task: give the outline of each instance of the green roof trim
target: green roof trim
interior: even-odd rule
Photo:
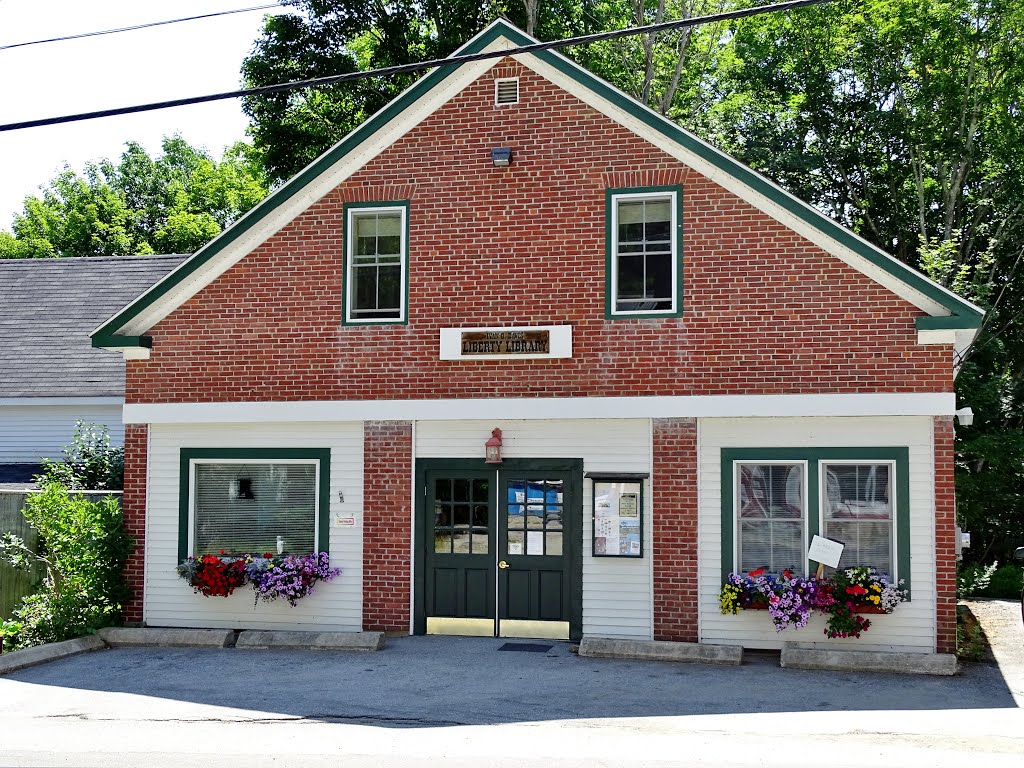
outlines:
[[[91,343],[92,347],[97,348],[122,347],[129,347],[152,348],[152,337],[144,335],[127,335],[111,334],[98,332],[92,336]]]
[[[943,328],[974,329],[981,327],[983,312],[860,238],[850,231],[786,192],[735,159],[705,143],[566,58],[550,50],[529,53],[559,71],[775,203],[789,213],[802,220],[949,311],[951,317],[935,318],[950,323]],[[447,79],[461,64],[435,68],[276,191],[148,291],[92,333],[93,346],[140,346],[136,344],[122,344],[122,339],[145,339],[116,333],[249,231],[265,217],[297,194],[329,168],[366,142],[407,108]],[[504,38],[518,46],[539,42],[500,18],[451,55],[478,53],[497,39]]]

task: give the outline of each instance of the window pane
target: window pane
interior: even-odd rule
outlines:
[[[644,257],[640,255],[620,255],[618,259],[618,299],[642,298],[644,294]]]
[[[316,464],[282,464],[202,463],[195,465],[194,532],[194,555],[218,554],[221,549],[227,554],[261,553],[306,554],[315,550],[316,500]]]
[[[400,319],[404,286],[404,269],[402,247],[402,218],[400,213],[384,213],[370,212],[353,215],[352,257],[348,275],[353,284],[349,292],[352,302],[349,312],[353,319]]]
[[[672,283],[672,262],[671,256],[646,256],[645,298],[669,299],[673,296]]]
[[[377,234],[383,241],[386,237],[395,239],[397,247],[397,240],[400,236],[401,232],[401,215],[395,211],[395,213],[381,214],[376,215]],[[380,253],[398,253],[398,247],[393,250],[380,249]]]
[[[787,569],[800,574],[804,573],[804,470],[802,464],[741,464],[738,471],[739,562],[740,572],[747,572],[761,568],[777,574]]]
[[[400,296],[402,287],[401,282],[401,265],[389,265],[378,268],[378,291],[376,308],[382,310],[400,310],[401,300]]]
[[[620,235],[625,231],[632,233],[637,233],[637,236],[626,238],[619,237],[622,239],[642,239],[643,231],[643,226],[630,228],[624,231],[624,227],[630,227],[630,225],[643,224],[644,220],[644,201],[637,201],[635,202],[618,202],[618,220]]]
[[[840,564],[842,568],[864,566],[876,568],[882,575],[893,576],[892,538],[893,532],[892,478],[890,464],[827,464],[824,468],[823,506],[824,510],[824,535],[843,542],[845,546]]]
[[[656,231],[668,235],[668,224],[671,219],[671,205],[669,199],[661,199],[659,200],[649,200],[644,203],[645,207],[644,215],[647,226],[647,235],[650,240],[652,232],[652,226],[657,227]]]

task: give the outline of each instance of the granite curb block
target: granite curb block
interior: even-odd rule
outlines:
[[[957,674],[957,660],[953,654],[928,654],[817,649],[794,643],[783,643],[780,666],[784,668],[855,672],[876,672],[950,676]]]
[[[658,641],[620,640],[583,636],[579,646],[579,655],[583,657],[706,663],[725,665],[741,665],[743,660],[743,649],[739,646],[720,645]]]
[[[235,633],[231,630],[194,629],[178,628],[112,628],[100,629],[99,636],[111,647],[157,646],[162,647],[204,647],[225,648],[233,644]]]
[[[84,637],[0,654],[0,675],[5,674],[33,666],[88,652],[104,649],[108,646],[103,641],[97,634]]]
[[[379,651],[385,646],[385,634],[381,632],[324,632],[245,630],[239,634],[235,647],[241,649],[269,649],[369,651]]]

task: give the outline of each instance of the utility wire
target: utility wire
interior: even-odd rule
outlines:
[[[685,19],[531,44],[493,51],[462,55],[376,69],[277,84],[254,88],[90,112],[4,124],[0,124],[0,132],[10,131],[143,112],[249,96],[286,92],[297,89],[341,83],[372,77],[382,77],[428,69],[460,65],[465,63],[540,51],[580,45],[642,34],[651,34],[709,23],[732,20],[772,12],[778,12],[827,3],[834,0],[789,0],[784,2]]]
[[[279,3],[211,13],[163,21],[153,22],[113,29],[71,35],[4,45],[0,46],[0,51],[33,45],[66,41],[90,37],[106,35],[149,28],[159,26],[234,14],[270,9],[280,7]]]

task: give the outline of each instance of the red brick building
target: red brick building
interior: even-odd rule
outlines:
[[[953,644],[954,576],[952,469],[954,351],[969,343],[980,323],[980,311],[556,53],[536,51],[435,70],[94,333],[94,345],[124,350],[127,364],[125,510],[140,546],[130,570],[137,594],[130,618],[150,625],[355,630],[678,640],[777,648],[782,639],[764,615],[720,616],[717,597],[725,573],[756,567],[808,570],[807,544],[815,533],[846,541],[843,565],[870,565],[910,586],[913,598],[856,642],[858,647],[948,653]],[[249,596],[201,600],[174,573],[178,561],[225,545],[231,549],[327,550],[343,575],[297,606],[253,605]],[[461,53],[508,48],[531,40],[501,20],[467,43]],[[487,440],[500,441],[501,463],[485,462]],[[813,625],[792,639],[827,642]]]

